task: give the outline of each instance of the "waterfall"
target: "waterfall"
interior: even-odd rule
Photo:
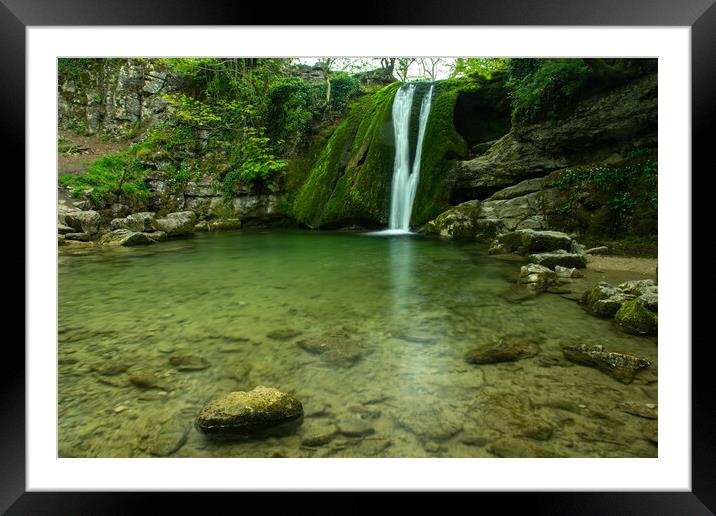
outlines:
[[[391,208],[389,222],[389,230],[409,232],[411,215],[420,173],[420,165],[425,128],[430,110],[434,85],[430,86],[429,90],[422,99],[419,120],[418,134],[414,161],[411,170],[410,161],[410,116],[416,85],[411,83],[402,86],[396,94],[392,109],[392,113],[395,136],[395,154],[391,198]]]

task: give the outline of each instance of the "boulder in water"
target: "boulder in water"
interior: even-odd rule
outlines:
[[[164,232],[169,236],[179,236],[192,234],[196,221],[196,214],[192,211],[185,211],[170,213],[164,218],[160,219],[156,219],[155,224],[156,228]]]
[[[641,297],[624,303],[615,314],[615,320],[627,333],[646,335],[655,335],[658,331],[658,318],[657,313],[648,308],[649,300],[643,301]]]
[[[572,239],[565,233],[554,231],[541,231],[530,229],[522,229],[498,235],[494,241],[490,250],[490,254],[499,254],[510,253],[525,254],[542,251],[571,250],[573,245]]]
[[[290,394],[266,386],[258,386],[250,391],[232,392],[210,403],[202,409],[195,422],[196,427],[209,437],[221,440],[228,440],[264,437],[271,435],[284,435],[295,430],[303,422],[303,408],[301,402]]]

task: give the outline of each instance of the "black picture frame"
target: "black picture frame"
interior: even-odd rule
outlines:
[[[714,167],[709,151],[712,145],[710,136],[716,113],[716,0],[546,0],[538,1],[504,0],[464,0],[416,3],[409,0],[390,2],[362,2],[353,15],[320,20],[336,12],[336,4],[241,3],[217,0],[198,3],[182,0],[106,0],[100,3],[92,0],[0,0],[0,111],[2,115],[2,145],[7,154],[22,158],[18,167],[24,167],[25,143],[25,30],[28,26],[137,25],[346,25],[421,25],[682,26],[691,28],[692,49],[692,169],[706,173]],[[713,365],[708,356],[709,341],[692,341],[692,492],[529,493],[517,494],[479,493],[480,498],[495,498],[503,509],[527,503],[531,513],[568,514],[711,514],[716,510],[715,425],[711,417],[716,411],[709,383]],[[6,354],[11,347],[15,357],[4,356],[0,381],[0,415],[0,512],[11,514],[127,514],[149,508],[160,497],[170,496],[187,508],[185,494],[29,492],[25,491],[25,354],[19,340],[5,339]],[[692,271],[705,268],[704,259],[692,251]],[[15,263],[19,253],[24,260],[24,245],[14,245]],[[214,494],[214,503],[222,503],[227,495]],[[690,342],[662,344],[688,347]],[[701,220],[692,206],[692,221]],[[688,171],[684,171],[684,180],[693,180]],[[683,301],[694,306],[693,299]]]

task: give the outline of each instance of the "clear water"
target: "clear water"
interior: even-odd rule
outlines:
[[[624,335],[612,323],[587,315],[575,302],[551,293],[517,304],[502,297],[519,265],[487,256],[483,248],[411,236],[373,237],[356,233],[274,231],[209,234],[140,248],[114,249],[83,255],[62,254],[59,258],[59,454],[64,457],[144,457],[169,454],[176,457],[488,457],[510,455],[578,457],[654,457],[658,448],[644,437],[650,421],[619,410],[622,401],[657,402],[657,339]],[[260,384],[292,392],[303,402],[306,418],[294,435],[235,443],[215,443],[205,438],[191,424],[204,403],[229,391],[251,389]],[[596,370],[572,364],[562,359],[559,344],[568,341],[600,344],[648,358],[655,364],[626,386]],[[482,366],[467,364],[463,355],[475,346],[507,336],[532,336],[540,341],[541,352],[535,358]],[[168,357],[181,350],[208,362],[206,369],[187,371],[171,366]],[[313,355],[298,342],[329,342],[331,351]],[[130,382],[139,373],[153,375],[158,384],[151,389]],[[317,444],[314,435],[329,435]],[[330,438],[337,426],[343,431]]]

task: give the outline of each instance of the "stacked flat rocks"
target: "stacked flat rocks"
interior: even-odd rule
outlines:
[[[568,268],[586,268],[586,259],[582,247],[573,241],[571,237],[564,233],[555,231],[541,231],[529,229],[523,229],[497,235],[489,251],[492,254],[499,254],[514,253],[528,256],[531,262],[552,269],[558,266]]]

